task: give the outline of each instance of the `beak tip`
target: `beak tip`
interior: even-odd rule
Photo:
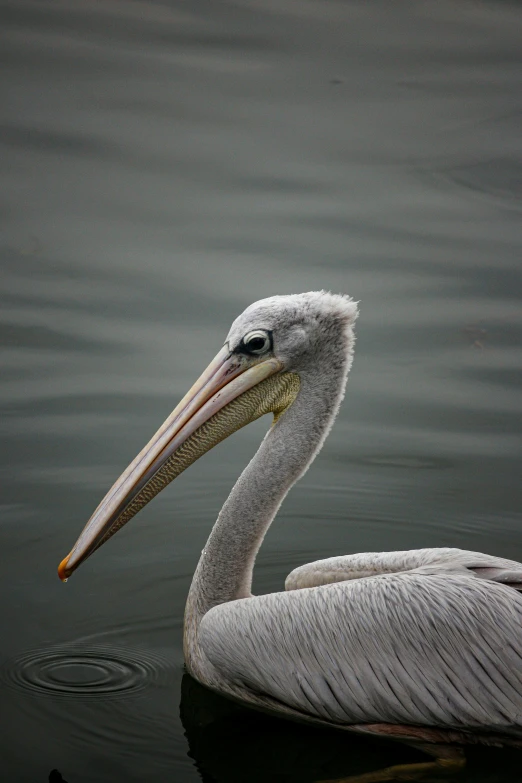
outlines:
[[[69,555],[61,561],[58,567],[58,576],[62,582],[66,582],[71,573],[67,569],[67,564],[69,559]]]

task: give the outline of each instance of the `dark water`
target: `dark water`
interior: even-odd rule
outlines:
[[[11,0],[0,3],[0,56],[3,68],[0,135],[3,194],[1,217],[3,466],[0,535],[2,599],[0,613],[0,779],[41,783],[56,766],[70,783],[137,781],[301,782],[354,774],[415,757],[410,750],[288,724],[240,710],[182,677],[181,625],[184,602],[193,570],[218,509],[268,424],[259,421],[224,443],[181,478],[63,586],[55,569],[102,496],[216,352],[233,318],[249,303],[268,294],[325,288],[349,293],[362,301],[356,360],[341,416],[318,461],[288,498],[258,558],[256,591],[280,590],[285,575],[299,563],[339,553],[449,545],[522,559],[520,510],[522,157],[522,7],[500,2],[336,2],[332,0],[241,0],[229,2]],[[506,783],[521,779],[518,754],[493,750],[472,754],[470,769],[457,780]]]

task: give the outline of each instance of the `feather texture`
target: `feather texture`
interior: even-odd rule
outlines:
[[[211,610],[202,620],[199,639],[209,659],[221,676],[242,689],[269,696],[307,714],[337,724],[375,722],[434,725],[449,727],[480,727],[505,732],[522,725],[522,595],[506,585],[481,579],[456,562],[456,567],[439,562],[402,573],[391,573],[231,602]]]
[[[478,577],[506,584],[518,590],[522,589],[522,565],[517,562],[480,553],[452,548],[427,548],[427,549],[374,553],[365,553],[334,557],[309,563],[294,569],[288,576],[285,583],[285,590],[292,590],[378,575],[410,571],[429,573],[441,569],[447,573],[451,572],[474,575]]]

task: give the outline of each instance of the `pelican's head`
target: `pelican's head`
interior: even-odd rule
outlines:
[[[302,380],[317,378],[323,373],[336,368],[346,375],[350,365],[353,342],[352,326],[357,316],[357,305],[350,298],[325,292],[310,292],[305,294],[271,297],[251,304],[233,323],[224,345],[197,381],[149,442],[111,488],[88,522],[70,553],[59,565],[58,572],[62,580],[67,579],[76,568],[128,521],[171,481],[201,456],[232,433],[266,413],[273,412],[276,420],[290,407],[298,395]]]

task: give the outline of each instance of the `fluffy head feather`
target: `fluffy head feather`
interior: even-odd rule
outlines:
[[[226,340],[233,351],[245,335],[254,330],[267,330],[273,334],[273,354],[282,361],[286,370],[301,372],[312,367],[317,371],[318,367],[326,361],[330,367],[342,356],[344,361],[352,354],[354,338],[352,327],[358,315],[357,303],[345,295],[321,291],[290,295],[279,295],[260,300],[250,305],[233,323]]]

